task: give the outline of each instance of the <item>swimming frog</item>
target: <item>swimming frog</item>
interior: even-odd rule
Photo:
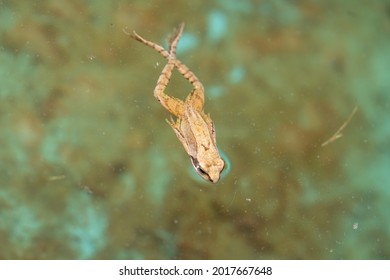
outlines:
[[[170,120],[166,120],[173,130],[189,156],[193,166],[196,171],[201,177],[210,182],[215,183],[219,181],[221,173],[224,168],[225,164],[221,157],[216,144],[216,133],[214,124],[209,115],[204,113],[204,87],[195,74],[176,57],[176,49],[184,28],[184,23],[180,23],[179,27],[169,38],[169,51],[165,50],[162,46],[147,40],[143,38],[134,31],[131,37],[159,52],[168,61],[158,79],[157,84],[154,90],[154,96],[162,105],[169,112],[176,117],[176,122],[171,116]],[[189,94],[184,101],[172,96],[166,94],[165,90],[168,84],[174,68],[187,80],[191,83],[193,89]]]

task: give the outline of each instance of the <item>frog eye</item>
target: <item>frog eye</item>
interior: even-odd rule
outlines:
[[[192,163],[194,167],[199,173],[207,175],[205,174],[207,174],[201,167],[197,159],[196,159],[191,156],[190,158],[191,158]]]
[[[199,165],[195,167],[197,168],[196,169],[202,174],[207,175],[207,174]]]
[[[208,173],[203,169],[202,168],[199,163],[198,160],[191,156],[190,155],[191,161],[195,169],[200,176],[209,181],[210,181],[210,179]]]

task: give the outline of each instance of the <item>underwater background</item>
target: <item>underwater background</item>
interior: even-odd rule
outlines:
[[[0,259],[390,259],[390,2],[386,0],[366,1],[309,0],[119,1],[93,1],[67,0],[13,1],[1,0],[0,8]],[[205,112],[210,114],[216,126],[218,146],[230,165],[223,179],[215,185],[202,180],[195,172],[182,146],[165,120],[169,115],[152,94],[165,61],[158,53],[125,35],[135,30],[146,39],[166,46],[168,36],[183,20],[186,25],[178,50],[178,58],[198,76],[205,88]],[[191,85],[175,71],[167,90],[168,94],[184,99],[191,90]],[[323,145],[344,124],[341,135]]]

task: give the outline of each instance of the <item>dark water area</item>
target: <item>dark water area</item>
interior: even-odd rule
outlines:
[[[0,1],[0,245],[0,259],[390,259],[390,3],[386,1],[321,1],[317,0],[169,1],[46,1]],[[126,34],[135,30],[147,39],[167,47],[167,37],[181,22],[185,22],[186,26],[178,47],[177,57],[196,74],[205,87],[205,112],[210,114],[217,130],[217,142],[229,167],[218,184],[209,184],[196,174],[182,146],[165,120],[170,115],[153,96],[153,90],[166,61],[158,53],[134,40]],[[193,88],[176,70],[167,88],[167,94],[184,100]]]

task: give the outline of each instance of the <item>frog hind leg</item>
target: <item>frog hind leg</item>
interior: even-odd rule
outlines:
[[[159,102],[172,114],[177,117],[183,116],[184,112],[184,102],[177,98],[165,94],[165,90],[172,74],[172,71],[174,67],[174,62],[170,59],[163,69],[160,75],[156,86],[154,90],[154,95]]]
[[[187,98],[186,102],[190,103],[198,111],[202,111],[204,106],[204,89],[202,84],[193,72],[189,70],[189,68],[185,65],[178,59],[176,57],[176,52],[179,41],[184,29],[184,23],[181,23],[178,28],[176,32],[171,35],[169,39],[169,55],[170,59],[174,59],[174,63],[179,73],[187,80],[191,83],[194,89]]]
[[[133,31],[131,37],[144,44],[152,48],[161,54],[165,58],[168,60],[160,75],[156,86],[154,90],[154,96],[163,106],[166,109],[172,114],[178,117],[183,115],[184,111],[184,103],[179,99],[170,96],[165,94],[165,90],[170,80],[175,64],[174,59],[169,55],[171,54],[161,46],[145,39]],[[177,40],[173,39],[171,45],[175,42],[177,46]],[[177,36],[181,36],[179,32]],[[176,48],[176,46],[173,47]]]

